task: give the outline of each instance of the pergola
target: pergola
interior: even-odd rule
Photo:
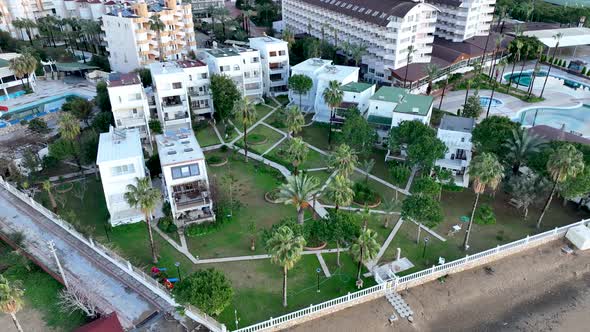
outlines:
[[[525,36],[535,37],[548,48],[547,53],[549,56],[549,50],[556,47],[558,41],[556,37],[561,32],[561,37],[559,40],[559,48],[574,47],[573,56],[575,56],[577,46],[590,45],[590,28],[580,27],[576,27],[574,28],[562,28],[542,30],[536,30],[523,32]]]

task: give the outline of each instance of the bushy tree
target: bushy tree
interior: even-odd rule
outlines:
[[[47,124],[43,119],[39,118],[35,118],[31,120],[30,120],[28,124],[28,129],[39,134],[46,134],[50,132],[50,130]]]
[[[508,117],[500,116],[490,116],[476,125],[472,133],[472,139],[477,153],[489,152],[497,155],[500,161],[505,161],[508,148],[503,144],[512,136],[513,130],[516,130],[520,125],[512,121]]]
[[[152,78],[150,70],[147,68],[139,68],[134,71],[137,73],[138,73],[143,86],[144,87],[150,87],[152,84]]]
[[[433,227],[440,223],[443,219],[442,207],[438,201],[430,196],[424,195],[413,195],[408,197],[403,201],[402,205],[401,218],[408,219],[424,224],[429,227]]]
[[[584,167],[584,171],[578,174],[574,177],[566,179],[564,182],[560,184],[559,189],[560,195],[564,198],[564,202],[569,199],[573,199],[580,198],[579,205],[583,205],[588,200],[588,196],[590,193],[590,167]]]
[[[111,106],[110,99],[108,93],[107,86],[106,82],[102,81],[99,81],[96,86],[96,90],[97,94],[95,98],[95,102],[99,109],[104,112],[110,112],[111,110]]]
[[[428,171],[433,167],[437,159],[443,158],[447,149],[446,145],[441,140],[434,136],[428,136],[423,138],[421,142],[409,145],[407,151],[407,159],[410,164],[422,167]]]
[[[101,133],[108,132],[111,125],[114,125],[114,120],[113,116],[111,112],[101,112],[95,116],[92,120],[91,127],[95,129],[97,132]]]
[[[465,104],[461,113],[461,117],[475,118],[475,119],[479,118],[479,117],[483,111],[480,101],[478,96],[469,96],[466,103]]]
[[[478,207],[475,213],[474,222],[479,225],[488,225],[495,224],[496,222],[496,217],[492,207],[490,205],[486,204],[482,204],[482,205]]]
[[[361,155],[366,157],[370,154],[377,140],[377,134],[375,130],[368,122],[357,110],[351,110],[348,115],[342,128],[342,141],[345,142]]]
[[[440,199],[440,196],[442,188],[441,184],[435,181],[432,177],[428,176],[423,176],[414,180],[411,189],[412,194],[419,195],[424,195],[432,197],[436,199]]]
[[[148,121],[148,126],[152,134],[162,134],[163,132],[163,130],[161,122],[157,119],[152,119]]]
[[[203,270],[199,270],[189,276],[184,278],[176,284],[173,291],[176,299],[183,304],[191,304],[208,314],[217,316],[231,303],[234,293],[233,289],[230,282],[223,273],[213,268]]]
[[[236,101],[241,99],[242,97],[234,82],[229,76],[215,74],[211,76],[211,89],[215,111],[215,115],[221,120],[225,122],[232,113]]]

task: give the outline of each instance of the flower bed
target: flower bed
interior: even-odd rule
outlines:
[[[279,190],[278,189],[274,189],[270,191],[265,193],[264,197],[267,202],[274,204],[279,204],[278,197]]]
[[[226,165],[228,162],[227,156],[226,158],[225,156],[221,157],[216,155],[212,155],[212,156],[206,158],[206,163],[207,161],[208,166],[213,167],[220,167]]]
[[[60,194],[66,193],[72,190],[73,188],[73,183],[71,182],[64,182],[66,183],[62,183],[55,186],[55,191]]]
[[[268,139],[265,135],[254,133],[256,134],[249,134],[247,137],[247,141],[249,145],[262,145],[266,143],[267,143]]]
[[[363,183],[358,182],[354,184],[353,189],[355,194],[354,197],[354,204],[361,206],[366,206],[370,208],[375,208],[381,204],[381,197],[376,191],[372,189],[367,185]]]

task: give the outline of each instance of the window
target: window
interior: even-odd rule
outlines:
[[[271,51],[270,53],[269,51],[269,56],[273,57],[277,55],[277,52],[275,51]]]
[[[184,178],[192,176],[196,176],[200,175],[198,164],[191,164],[189,165],[173,167],[171,169],[172,173],[172,177],[173,179],[177,179]]]
[[[286,51],[282,50],[280,50],[279,53],[280,56],[282,56],[286,55]]]
[[[201,75],[201,79],[207,79],[207,75],[208,77],[207,73],[202,73]]]
[[[182,84],[179,82],[174,82],[176,83],[172,83],[173,90],[174,89],[180,89],[182,88]]]
[[[135,171],[134,166],[133,164],[129,164],[127,165],[115,166],[111,168],[111,175],[114,176],[119,176],[129,174],[133,174]]]
[[[239,71],[240,69],[239,65],[234,65],[233,71],[234,70],[235,71]]]
[[[230,66],[228,65],[224,65],[226,66],[220,66],[219,68],[220,72],[230,71]]]
[[[192,75],[189,75],[189,80],[192,81]]]

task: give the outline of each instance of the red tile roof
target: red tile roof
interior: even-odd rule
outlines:
[[[117,316],[116,311],[102,317],[98,319],[75,330],[75,332],[124,332],[122,327]]]

